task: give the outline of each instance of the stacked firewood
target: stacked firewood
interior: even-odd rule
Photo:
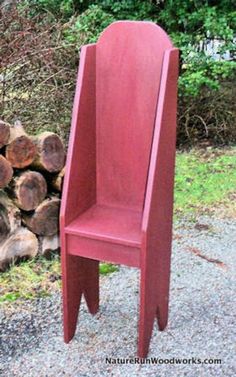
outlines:
[[[36,136],[29,136],[25,131],[21,123],[18,120],[14,125],[10,125],[0,120],[0,270],[2,270],[13,260],[23,257],[33,257],[39,253],[47,254],[59,248],[58,228],[59,224],[60,192],[61,194],[64,172],[65,156],[65,152],[62,140],[55,133],[49,132],[44,132]]]

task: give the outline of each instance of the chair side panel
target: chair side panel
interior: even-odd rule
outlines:
[[[96,45],[88,45],[82,47],[80,63],[76,87],[72,117],[72,121],[68,151],[66,165],[66,171],[63,190],[61,212],[61,222],[67,224],[77,216],[95,203],[96,199],[96,120],[95,85],[96,79],[95,75],[96,53]]]

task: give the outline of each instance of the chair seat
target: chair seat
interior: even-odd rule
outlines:
[[[94,205],[79,216],[68,225],[65,230],[67,234],[71,234],[94,239],[130,246],[137,247],[141,247],[141,226],[142,214],[141,212],[129,209],[110,207],[102,205]]]

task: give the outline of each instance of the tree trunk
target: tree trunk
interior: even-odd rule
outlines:
[[[1,148],[7,144],[9,140],[10,134],[10,126],[4,122],[0,120],[0,148]]]
[[[10,233],[15,231],[21,224],[21,216],[20,211],[13,203],[8,197],[4,191],[0,191],[0,242],[1,242],[7,238]]]
[[[0,243],[0,270],[4,270],[9,263],[20,258],[25,257],[33,257],[37,255],[38,249],[38,241],[36,236],[26,228],[21,227],[17,229],[16,228],[15,232],[10,235],[5,242]]]
[[[12,178],[13,174],[13,170],[11,165],[1,154],[0,157],[0,189],[5,187],[8,185]]]
[[[16,122],[13,126],[10,127],[10,136],[8,144],[6,147],[6,151],[5,153],[6,159],[10,162],[13,167],[20,169],[26,167],[32,163],[36,155],[36,147],[34,144],[32,139],[27,135],[22,126],[20,122]]]
[[[33,214],[23,214],[23,220],[26,226],[34,233],[38,235],[51,236],[58,232],[59,224],[59,217],[60,199],[53,197],[45,200],[38,206]]]
[[[17,206],[23,210],[28,211],[34,210],[40,203],[44,200],[47,193],[47,184],[45,179],[42,174],[38,172],[30,171],[26,171],[21,173],[17,176],[15,176],[10,186],[10,190],[8,190],[13,198],[14,202]]]
[[[51,182],[50,182],[53,189],[59,192],[61,192],[62,191],[64,175],[65,175],[65,167],[64,167],[59,174],[58,174],[52,178]]]
[[[33,139],[37,148],[37,154],[35,159],[33,162],[32,166],[40,170],[45,170],[51,173],[55,172],[59,172],[63,167],[65,162],[65,153],[63,144],[59,136],[54,133],[50,132],[44,132]]]

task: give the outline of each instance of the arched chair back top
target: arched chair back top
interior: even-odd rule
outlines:
[[[158,26],[150,22],[118,21],[109,26],[102,34],[96,45],[96,139],[97,203],[117,207],[124,207],[141,211],[143,205],[155,119],[163,59],[165,51],[173,47],[168,35]]]

